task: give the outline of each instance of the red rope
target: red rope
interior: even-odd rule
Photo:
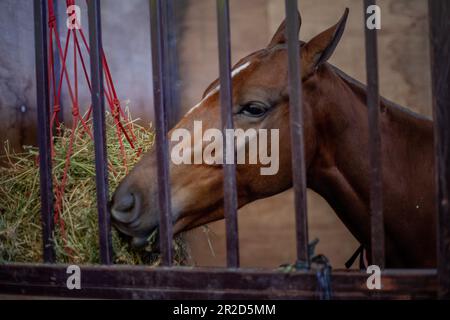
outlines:
[[[121,128],[122,133],[125,134],[127,140],[131,147],[134,149],[133,141],[136,141],[136,138],[130,124],[129,119],[128,119],[120,106],[120,101],[118,100],[116,91],[104,51],[102,53],[102,64],[104,71],[106,77],[105,78],[108,90],[109,90],[109,94],[105,91],[104,93],[109,105],[112,114],[114,114],[114,101],[119,101],[119,110],[120,114],[127,124],[127,128],[132,138],[130,138],[127,132],[123,126]],[[79,29],[80,34],[84,44],[89,54],[90,50],[86,38],[82,29]]]
[[[63,210],[63,199],[69,177],[69,173],[76,132],[80,124],[82,128],[80,135],[87,134],[93,139],[92,130],[87,124],[92,114],[92,104],[84,117],[80,115],[79,102],[79,77],[78,70],[80,62],[84,78],[91,93],[92,91],[91,82],[81,46],[82,43],[89,57],[90,50],[88,43],[82,29],[68,30],[64,50],[61,44],[52,0],[48,0],[49,54],[48,64],[50,69],[48,80],[52,93],[53,103],[50,121],[51,147],[52,159],[56,157],[54,145],[53,131],[55,127],[58,133],[61,126],[58,120],[58,115],[62,110],[60,104],[63,81],[66,83],[72,107],[72,129],[64,161],[64,169],[61,177],[54,177],[55,193],[55,210],[54,217],[55,225],[59,225],[59,230],[69,259],[73,259],[73,250],[68,246],[66,226],[61,214]],[[120,148],[123,165],[127,168],[127,163],[123,138],[125,138],[131,147],[135,148],[136,137],[133,131],[132,125],[122,109],[108,64],[105,53],[101,52],[102,65],[106,83],[104,94],[116,128],[116,134]],[[73,85],[67,69],[68,50],[71,39],[73,44]],[[57,76],[55,68],[55,47],[57,51],[57,55],[61,62],[61,69]],[[110,160],[108,160],[108,168],[113,174],[117,174]],[[75,0],[66,0],[67,7],[75,4]],[[138,148],[137,156],[141,155],[142,149]],[[78,34],[81,38],[81,44],[78,38]],[[126,123],[125,127],[122,118]]]

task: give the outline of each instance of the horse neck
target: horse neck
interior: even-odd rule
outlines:
[[[369,190],[368,131],[367,109],[359,92],[357,93],[328,66],[324,66],[319,72],[318,76],[320,85],[315,87],[316,92],[311,96],[315,103],[312,107],[313,118],[317,141],[316,153],[308,168],[308,186],[327,200],[339,217],[351,232],[361,243],[368,244],[370,235],[369,206]]]
[[[368,116],[366,88],[347,76],[342,74],[329,66],[325,66],[318,75],[317,88],[313,95],[304,95],[311,98],[313,118],[317,146],[313,159],[308,166],[308,186],[326,199],[349,230],[370,252],[370,223],[369,204],[370,180]],[[433,266],[435,262],[435,215],[430,213],[435,212],[434,192],[433,123],[428,118],[417,115],[381,97],[380,130],[382,144],[383,184],[383,205],[386,247],[386,265],[400,267],[404,266],[427,267]],[[405,225],[404,221],[416,221],[416,223]],[[409,250],[420,246],[421,250]]]

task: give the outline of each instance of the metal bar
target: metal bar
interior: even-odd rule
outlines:
[[[67,277],[67,265],[14,264],[12,265],[0,265],[0,293],[69,297],[92,298],[200,299],[248,298],[259,299],[319,299],[317,278],[314,270],[291,273],[244,269],[200,268],[171,267],[149,268],[145,266],[81,266],[82,282],[82,290],[68,290],[66,285]],[[367,273],[357,271],[338,271],[333,271],[332,291],[335,299],[355,299],[386,298],[406,299],[410,298],[423,299],[436,299],[437,279],[436,270],[383,270],[383,287],[379,290],[371,290],[366,287]],[[205,281],[209,283],[206,291]]]
[[[439,297],[445,299],[450,299],[450,209],[449,205],[450,189],[450,112],[450,37],[448,32],[450,29],[450,2],[446,0],[429,0],[431,61],[433,101],[435,148],[435,165],[436,193],[437,207],[438,213],[437,222],[437,259]]]
[[[300,46],[298,36],[298,25],[300,24],[298,12],[297,0],[285,0],[286,20],[286,30],[288,53],[289,84],[290,106],[290,120],[293,181],[296,222],[297,258],[299,264],[309,269],[308,238],[307,205],[305,161],[304,146],[304,131],[302,101],[301,67],[300,60]]]
[[[167,63],[164,50],[167,40],[166,38],[167,34],[164,30],[167,26],[162,13],[162,4],[161,0],[150,0],[151,45],[152,53],[153,82],[155,113],[156,141],[158,186],[159,186],[158,199],[158,203],[160,211],[160,225],[159,229],[160,237],[160,247],[162,255],[162,264],[165,266],[171,266],[173,253],[172,248],[172,240],[173,232],[171,208],[171,204],[169,167],[168,138],[167,139],[168,127],[167,114],[166,110],[170,108],[166,99],[166,89],[164,78],[165,63]]]
[[[54,80],[58,83],[56,83],[56,88],[60,87],[58,81],[63,80],[58,76],[61,74],[62,68],[61,61],[58,49],[56,45],[55,45],[53,50],[55,75],[58,77]],[[59,1],[52,0],[55,14],[56,22],[56,27],[58,31],[58,34],[60,34],[61,29],[61,19],[59,13],[59,5],[60,7]],[[58,120],[60,123],[64,123],[64,105],[60,98],[59,104],[60,110],[58,114]],[[61,92],[63,92],[62,90],[61,88]]]
[[[99,229],[100,257],[102,264],[112,264],[112,259],[111,228],[108,204],[108,181],[106,139],[105,124],[105,113],[103,81],[103,73],[101,59],[102,48],[101,21],[100,0],[89,0],[88,5],[89,33],[90,49],[91,78],[92,86],[92,98],[94,131],[95,155],[96,179],[97,200]]]
[[[221,118],[222,122],[222,130],[224,138],[224,163],[223,167],[224,171],[224,212],[226,223],[227,266],[231,268],[239,268],[239,245],[238,232],[237,209],[236,170],[234,146],[234,134],[232,139],[227,139],[226,129],[233,129],[232,100],[231,61],[230,36],[229,13],[229,4],[228,0],[217,0],[218,35],[219,53],[220,89]],[[228,153],[232,154],[233,159],[232,163],[227,163]]]
[[[165,40],[166,38],[164,49],[164,56],[167,57],[167,62],[164,66],[164,73],[163,73],[165,85],[165,99],[170,107],[166,109],[167,116],[168,128],[171,128],[176,125],[180,118],[180,91],[181,83],[179,78],[177,46],[177,41],[178,25],[175,16],[175,8],[173,0],[164,0],[161,7],[162,13],[161,17],[163,20],[163,25],[167,27],[163,31]]]
[[[45,0],[34,0],[34,7],[35,50],[36,76],[37,113],[38,129],[39,151],[40,187],[42,232],[43,240],[43,254],[44,262],[51,263],[55,263],[55,254],[53,240],[54,223],[53,216],[53,208],[52,163],[51,159],[50,142],[51,137],[50,132],[50,115],[48,73],[47,30],[47,17]]]
[[[370,202],[371,224],[371,263],[377,265],[383,269],[385,265],[385,252],[384,231],[383,210],[382,187],[382,169],[381,146],[381,139],[379,129],[380,98],[379,93],[378,68],[377,33],[376,29],[370,30],[364,22],[365,32],[366,68],[367,76],[367,100],[369,128],[369,146],[370,168]],[[364,0],[364,10],[365,22],[369,16],[367,12],[368,7],[376,4],[376,0]]]

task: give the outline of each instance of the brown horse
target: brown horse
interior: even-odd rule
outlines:
[[[327,63],[344,32],[348,10],[337,24],[305,43],[301,42],[301,68],[302,72],[305,154],[308,186],[326,199],[353,235],[370,251],[368,116],[365,87]],[[383,185],[384,197],[383,205],[386,237],[386,267],[434,267],[436,262],[436,224],[434,194],[433,130],[431,121],[383,99],[381,103],[380,126],[382,142]],[[288,65],[284,22],[267,47],[244,58],[233,67],[233,116],[235,128],[279,129],[279,172],[274,175],[260,175],[261,164],[237,164],[237,183],[239,208],[255,200],[278,194],[292,186],[289,118]],[[223,171],[221,165],[196,164],[175,164],[171,162],[170,169],[174,231],[178,233],[223,218]],[[120,184],[112,200],[113,223],[117,228],[134,239],[135,244],[143,243],[150,233],[158,227],[159,211],[157,206],[156,153],[150,150]],[[204,128],[221,128],[218,83],[217,79],[205,92],[203,100],[188,113],[169,134],[179,127],[193,132],[194,120],[201,120]],[[169,148],[175,147],[172,141]]]

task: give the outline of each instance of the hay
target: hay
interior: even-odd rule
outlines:
[[[5,142],[5,154],[0,161],[7,164],[0,167],[0,263],[13,262],[42,262],[42,249],[40,211],[39,169],[37,162],[38,150],[34,147],[25,147],[23,154],[11,151],[9,144]],[[55,226],[54,241],[57,261],[63,263],[99,263],[98,227],[97,220],[95,178],[94,146],[92,141],[79,125],[75,131],[75,137],[67,183],[62,203],[62,218],[64,222],[66,237],[62,236],[59,225]],[[123,161],[113,120],[108,116],[106,121],[108,158],[113,169],[109,171],[109,189],[111,194],[130,168],[138,161],[140,156],[136,150],[142,149],[142,155],[154,144],[154,134],[150,127],[145,129],[132,120],[129,124],[137,138],[134,149],[124,140],[127,167]],[[113,229],[112,238],[116,264],[159,264],[160,258],[158,254],[151,253],[151,244],[144,250],[138,251],[130,247],[128,242],[124,241],[117,231]],[[53,174],[57,181],[61,181],[65,165],[65,160],[71,133],[70,129],[61,127],[63,134],[54,138],[55,154],[53,164]],[[174,240],[175,264],[182,264],[186,259],[186,250],[182,238]]]

